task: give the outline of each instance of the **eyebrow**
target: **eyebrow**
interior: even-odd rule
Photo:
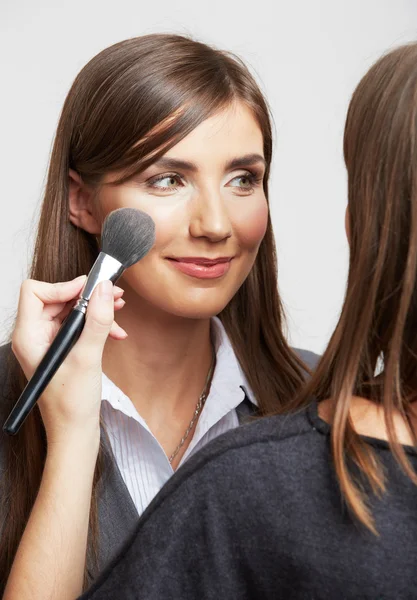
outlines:
[[[179,170],[183,170],[191,172],[195,172],[198,171],[198,166],[194,163],[174,158],[166,157],[162,157],[153,164],[154,166],[166,169]],[[249,154],[239,157],[234,158],[227,163],[224,170],[231,170],[261,163],[265,168],[266,162],[263,156],[254,152],[253,154]]]

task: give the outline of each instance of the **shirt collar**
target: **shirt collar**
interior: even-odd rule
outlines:
[[[204,423],[205,419],[201,419],[205,427],[210,427],[211,423],[216,421],[233,409],[237,408],[246,396],[253,405],[257,406],[257,401],[236,356],[223,324],[219,318],[213,317],[211,322],[216,355],[216,365],[205,407],[201,416],[207,417],[209,422]],[[107,401],[114,409],[120,410],[128,416],[133,418],[147,428],[146,423],[138,413],[131,400],[103,373],[102,378],[102,399]]]
[[[102,401],[107,401],[112,408],[119,411],[132,418],[138,422],[149,431],[149,429],[144,419],[141,417],[133,403],[129,397],[123,393],[121,389],[102,372]]]
[[[213,338],[216,354],[216,364],[209,392],[195,430],[193,438],[183,458],[185,459],[194,449],[199,442],[212,427],[222,419],[233,412],[242,404],[246,397],[255,405],[254,395],[235,355],[233,348],[222,323],[219,318],[212,318],[212,326]]]
[[[257,401],[237,358],[232,346],[231,342],[221,321],[218,317],[214,317],[211,321],[216,354],[216,368],[213,377],[211,387],[221,391],[222,395],[228,392],[234,396],[237,392],[242,396],[242,391],[238,391],[241,389],[253,405],[257,406]]]

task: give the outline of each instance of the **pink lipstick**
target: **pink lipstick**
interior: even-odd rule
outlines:
[[[170,258],[168,259],[174,267],[187,275],[201,279],[212,279],[222,277],[229,271],[232,257],[221,257],[212,259],[203,257],[182,257],[180,258]]]

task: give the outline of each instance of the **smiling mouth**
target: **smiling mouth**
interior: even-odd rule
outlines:
[[[177,258],[169,257],[167,260],[172,264],[174,268],[191,277],[202,279],[214,279],[222,277],[229,271],[233,257],[220,257],[212,259],[201,257],[185,257]]]
[[[179,262],[195,264],[210,266],[215,264],[231,262],[232,257],[220,257],[211,259],[203,257],[169,257],[169,260],[173,260]]]

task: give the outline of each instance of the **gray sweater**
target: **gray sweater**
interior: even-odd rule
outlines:
[[[385,441],[363,438],[373,448],[386,471],[388,492],[380,498],[370,496],[370,503],[379,536],[375,536],[353,521],[345,508],[333,470],[329,447],[329,426],[318,417],[316,402],[307,409],[295,415],[266,418],[224,434],[207,446],[177,472],[143,514],[133,535],[118,557],[90,590],[82,596],[82,600],[254,600],[291,599],[340,600],[379,599],[404,600],[417,598],[417,488],[401,471]],[[413,466],[417,468],[417,457],[414,448],[405,447]]]

